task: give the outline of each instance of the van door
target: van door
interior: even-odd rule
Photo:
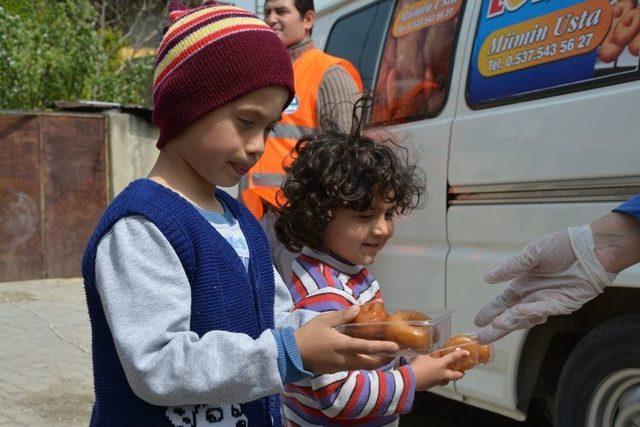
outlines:
[[[462,50],[458,42],[458,34],[469,32],[462,25],[468,26],[472,23],[466,19],[463,24],[464,0],[437,2],[439,6],[416,14],[423,2],[414,0],[348,1],[337,10],[321,13],[316,37],[323,39],[323,34],[329,32],[325,47],[327,53],[348,59],[359,69],[366,89],[373,90],[376,100],[371,120],[373,127],[387,127],[396,137],[395,141],[408,149],[411,157],[425,173],[427,186],[425,206],[410,215],[397,220],[395,234],[371,269],[381,284],[386,305],[390,310],[407,309],[426,311],[430,308],[447,307],[445,288],[445,263],[449,248],[446,232],[447,184],[447,164],[450,135],[457,95],[460,90]],[[452,383],[444,387],[435,387],[429,391],[458,400]],[[330,31],[325,27],[332,22]]]
[[[552,2],[527,1],[511,2],[483,0],[473,19],[477,26],[471,34],[473,45],[464,58],[466,90],[460,91],[452,131],[448,174],[451,204],[447,216],[450,251],[447,264],[447,304],[456,310],[454,332],[475,330],[473,319],[479,308],[503,289],[503,285],[488,285],[482,282],[483,275],[507,257],[516,254],[526,242],[557,229],[588,222],[606,213],[620,201],[629,198],[640,190],[640,119],[640,89],[637,51],[627,45],[615,51],[615,58],[608,52],[614,15],[608,0]],[[526,333],[517,332],[497,342],[494,363],[475,370],[456,384],[456,389],[473,404],[522,419],[526,408],[518,408],[517,384],[518,366],[527,355],[520,353]]]
[[[420,7],[424,2],[413,0],[371,2],[366,6],[338,19],[333,26],[326,45],[327,52],[350,60],[359,67],[366,85],[375,90],[376,100],[372,115],[372,125],[385,126],[397,136],[397,142],[409,150],[409,154],[426,173],[428,203],[408,217],[398,218],[395,234],[372,269],[380,282],[387,306],[392,309],[413,309],[423,311],[429,307],[442,307],[446,305],[444,286],[446,256],[449,249],[446,236],[447,162],[451,126],[454,116],[460,69],[454,70],[452,54],[455,50],[462,12],[462,1],[431,3],[435,6],[428,10]],[[355,21],[366,14],[374,17],[374,7],[385,7],[389,9],[376,49],[371,49],[356,41],[358,37],[378,40],[378,34],[369,35],[369,28],[361,22],[372,23],[374,19]],[[374,64],[372,71],[362,68],[363,61]]]

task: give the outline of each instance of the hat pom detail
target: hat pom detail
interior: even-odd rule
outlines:
[[[175,22],[189,12],[189,8],[180,1],[178,0],[173,0],[169,6],[169,12],[168,16],[171,23]]]

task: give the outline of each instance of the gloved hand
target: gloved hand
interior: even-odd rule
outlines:
[[[507,260],[501,265],[487,274],[484,279],[486,283],[499,283],[511,280],[506,289],[480,310],[475,319],[475,324],[484,328],[479,332],[478,341],[485,343],[492,342],[503,337],[514,330],[530,328],[546,321],[549,316],[569,314],[579,309],[588,301],[599,295],[615,278],[617,274],[607,273],[594,253],[594,240],[590,225],[582,226],[556,232],[540,238],[526,245],[520,254]]]

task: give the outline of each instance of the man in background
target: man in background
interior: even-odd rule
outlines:
[[[360,76],[357,70],[349,61],[329,55],[316,48],[311,36],[315,19],[314,0],[266,0],[264,7],[265,21],[276,33],[288,49],[293,64],[296,96],[283,113],[283,117],[268,138],[264,154],[259,161],[250,171],[240,189],[243,202],[260,221],[268,237],[274,262],[284,281],[288,283],[291,279],[291,265],[296,255],[286,250],[277,239],[274,228],[278,203],[277,194],[284,175],[284,165],[290,162],[289,155],[298,140],[304,135],[315,134],[322,130],[323,117],[329,117],[344,131],[351,124],[353,105],[363,90]]]

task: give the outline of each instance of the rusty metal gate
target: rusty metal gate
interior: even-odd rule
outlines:
[[[89,236],[108,201],[107,158],[107,147],[105,135],[105,116],[95,114],[1,113],[0,118],[0,281],[23,280],[42,278],[79,276],[82,255]]]

